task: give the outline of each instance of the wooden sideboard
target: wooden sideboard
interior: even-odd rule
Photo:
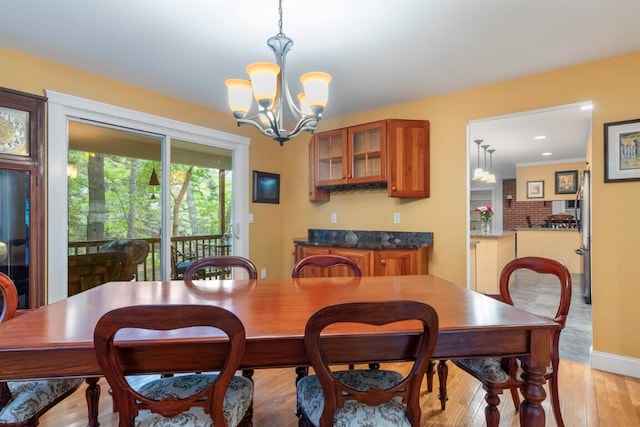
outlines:
[[[344,256],[356,262],[361,269],[364,276],[422,275],[428,273],[428,247],[408,248],[362,249],[354,248],[296,245],[295,256],[295,261],[311,255],[332,254]],[[345,267],[335,267],[330,270],[313,267],[303,269],[303,277],[315,277],[342,276],[349,275]]]

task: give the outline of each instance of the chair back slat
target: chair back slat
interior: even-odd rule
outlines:
[[[230,255],[228,256],[215,256],[203,258],[193,262],[186,270],[184,274],[184,280],[191,280],[195,277],[197,272],[209,268],[241,268],[246,271],[250,279],[257,279],[257,268],[251,261],[243,257]]]
[[[330,254],[324,255],[311,255],[301,259],[294,266],[292,270],[292,278],[296,278],[301,277],[302,270],[310,266],[325,268],[344,266],[350,269],[352,273],[355,277],[362,277],[362,272],[358,264],[351,259],[343,256]]]

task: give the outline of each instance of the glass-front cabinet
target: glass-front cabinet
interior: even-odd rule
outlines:
[[[42,239],[44,235],[44,190],[42,157],[44,129],[44,109],[46,98],[8,89],[0,88],[0,195],[0,271],[12,279],[18,291],[18,308],[34,308],[44,304],[44,243]]]
[[[317,169],[316,186],[336,186],[348,184],[373,183],[384,182],[386,174],[386,122],[376,122],[358,126],[319,133],[314,138],[314,146],[317,162]]]

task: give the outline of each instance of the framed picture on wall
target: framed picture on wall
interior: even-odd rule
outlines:
[[[628,181],[636,181],[640,180],[640,119],[634,119],[625,121],[606,123],[604,125],[605,165],[605,183]]]
[[[253,171],[253,203],[266,203],[279,204],[280,188],[280,175],[271,173],[257,171]]]
[[[555,194],[574,194],[577,192],[578,170],[572,171],[559,171],[555,172]]]
[[[544,198],[544,181],[527,181],[527,199],[533,199]]]

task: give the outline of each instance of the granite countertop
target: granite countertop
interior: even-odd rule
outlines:
[[[519,228],[515,228],[515,230],[519,232],[522,231],[545,231],[556,232],[561,231],[568,232],[566,231],[573,232],[579,232],[579,229],[575,228],[561,228],[541,227],[523,227]]]
[[[414,232],[380,231],[341,230],[313,229],[309,229],[307,238],[294,238],[294,244],[305,246],[318,246],[341,247],[365,249],[419,248],[420,247],[429,247],[433,245],[433,232]]]

